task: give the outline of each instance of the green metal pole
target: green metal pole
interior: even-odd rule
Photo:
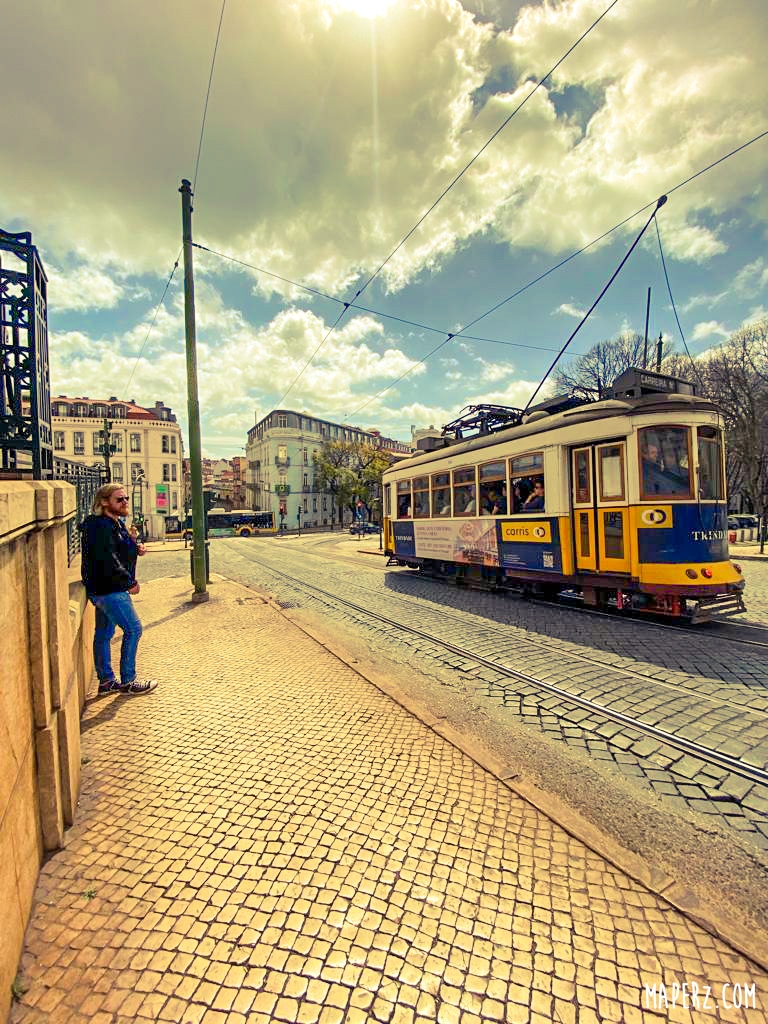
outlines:
[[[193,531],[192,576],[194,587],[193,602],[207,601],[210,596],[207,591],[205,520],[202,477],[200,421],[197,376],[194,288],[191,218],[192,212],[192,193],[190,180],[182,179],[180,191],[182,198],[183,249],[185,302],[185,319],[190,468]]]

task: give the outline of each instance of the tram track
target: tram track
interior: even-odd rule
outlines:
[[[644,721],[553,683],[509,666],[454,643],[426,630],[372,610],[311,583],[301,580],[261,560],[249,557],[248,561],[256,564],[277,578],[305,591],[316,599],[342,607],[358,616],[374,618],[378,625],[385,624],[408,635],[425,641],[470,663],[491,671],[499,677],[516,681],[582,710],[637,733],[642,737],[653,739],[682,755],[692,757],[706,766],[717,768],[761,787],[768,787],[768,773],[766,769]],[[670,690],[674,688],[650,676],[611,666],[611,671],[628,676],[638,676],[655,686],[666,685]],[[580,661],[590,661],[604,670],[608,667],[602,662],[581,656]],[[768,713],[749,710],[753,716],[768,720]],[[560,657],[580,657],[579,655],[556,651]],[[722,699],[707,698],[720,705],[724,704]],[[739,705],[732,705],[743,713],[746,709]],[[522,643],[537,644],[523,638]],[[555,648],[547,648],[549,653],[555,653]]]
[[[639,623],[669,632],[675,631],[693,637],[739,644],[768,650],[768,627],[754,623],[719,620],[715,617],[710,622],[693,626],[667,622],[660,617],[654,618],[638,613],[602,611],[566,601],[560,602],[546,601],[539,598],[526,596],[525,600],[534,605],[545,607],[554,607],[573,611],[577,614],[617,621]],[[359,557],[354,557],[340,553],[328,554],[319,550],[329,541],[325,541],[313,547],[313,553],[322,558],[336,562],[343,562],[360,567]],[[753,630],[767,639],[764,640],[733,635],[733,630]],[[366,564],[366,568],[381,572],[392,571],[392,566],[370,564]],[[417,573],[414,569],[404,569],[403,574],[407,574],[415,578],[432,579]],[[502,594],[517,595],[518,590],[498,592]],[[443,586],[451,585],[444,581],[440,581]],[[710,627],[716,628],[717,632],[710,631]],[[482,591],[490,593],[494,591]]]
[[[664,689],[678,695],[683,691],[719,707],[731,707],[741,712],[748,706],[752,714],[768,721],[768,709],[764,712],[749,706],[746,700],[742,703],[724,697],[720,694],[716,696],[706,693],[681,681],[667,682],[639,669],[616,665],[614,661],[595,657],[550,643],[537,637],[516,636],[516,641],[558,657],[568,657],[599,668],[640,680],[647,684]],[[500,640],[509,640],[509,629],[521,630],[521,627],[488,623],[487,630],[493,630]],[[341,561],[360,567],[360,563],[355,559],[344,556],[333,556],[314,550],[312,554],[330,561]],[[402,573],[404,578],[419,583],[434,583],[429,577],[424,577],[412,571]],[[459,624],[465,622],[462,615],[442,609],[441,616]],[[580,614],[591,614],[608,619],[615,619],[611,614],[580,609]],[[688,637],[698,637],[698,633],[694,634],[691,628],[672,627]],[[368,592],[369,588],[347,581],[346,586]],[[645,620],[645,625],[662,629],[665,625]],[[553,607],[552,603],[531,601],[532,605],[540,604],[544,607]],[[722,636],[720,641],[737,642],[734,638]],[[413,600],[400,594],[401,599],[416,604]],[[753,696],[752,691],[746,688],[744,696]]]

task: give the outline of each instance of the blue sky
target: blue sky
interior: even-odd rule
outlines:
[[[278,405],[408,438],[411,426],[442,425],[472,401],[524,405],[548,364],[598,294],[651,212],[647,211],[468,330],[482,341],[458,337],[421,362],[446,335],[402,324],[381,313],[453,333],[571,254],[768,127],[767,18],[764,0],[619,0],[474,163],[357,301],[375,312],[349,311],[321,345],[341,306],[203,251],[195,250],[199,381],[204,453],[215,457],[239,455],[253,421]],[[525,4],[493,0],[226,0],[196,183],[193,231],[200,244],[347,302],[540,79],[610,4],[588,0]],[[181,266],[150,329],[181,243],[180,179],[194,177],[204,103],[221,8],[220,0],[119,5],[33,0],[5,11],[0,70],[4,146],[0,150],[0,227],[32,232],[49,274],[52,392],[166,401],[187,425]],[[766,137],[673,193],[657,217],[675,301],[690,352],[696,357],[768,310]],[[627,328],[643,331],[647,287],[652,287],[651,335],[666,334],[681,348],[652,228],[571,348],[576,353]]]

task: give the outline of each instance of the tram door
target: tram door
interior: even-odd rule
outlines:
[[[626,445],[624,440],[585,446],[572,449],[572,508],[576,571],[630,573],[629,520],[626,479]]]

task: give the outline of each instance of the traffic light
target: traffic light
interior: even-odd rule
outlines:
[[[302,512],[302,508],[300,504],[297,509],[297,519],[300,519]]]

